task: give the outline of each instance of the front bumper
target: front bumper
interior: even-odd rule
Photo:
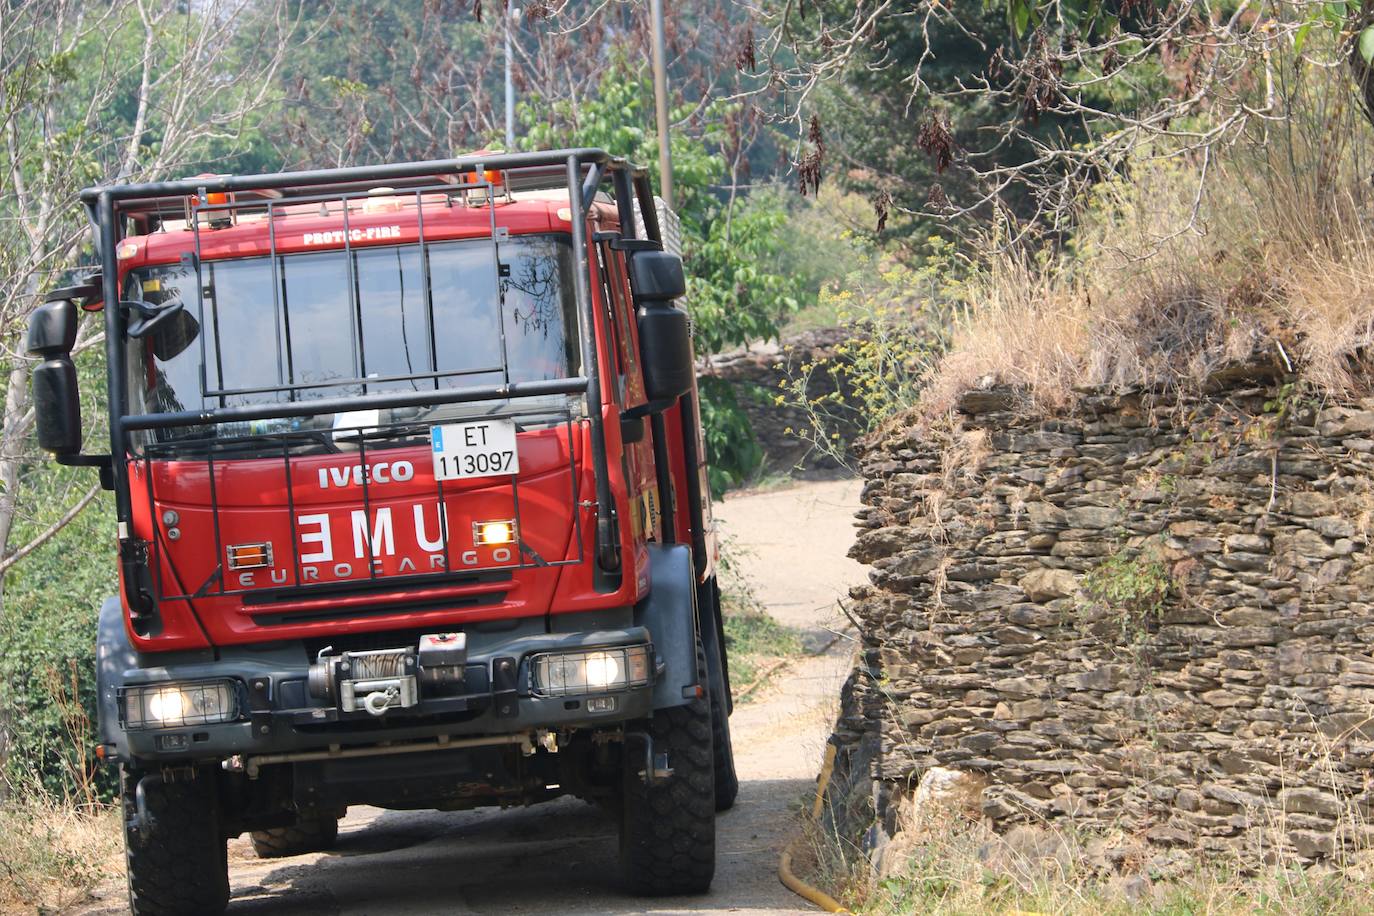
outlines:
[[[650,664],[649,681],[644,686],[595,691],[580,695],[538,696],[531,691],[530,659],[541,654],[650,645],[650,659],[655,659],[648,628],[636,626],[565,633],[544,633],[488,638],[469,649],[462,682],[445,687],[421,686],[418,704],[376,716],[363,712],[344,712],[337,703],[311,698],[307,683],[310,661],[299,648],[276,651],[224,651],[216,661],[189,660],[153,668],[139,667],[123,671],[119,681],[126,686],[229,678],[237,690],[237,719],[228,722],[161,728],[129,729],[101,714],[106,759],[162,763],[222,760],[238,755],[279,754],[440,738],[451,739],[527,734],[540,730],[595,728],[644,717],[652,710],[655,681],[661,665]]]

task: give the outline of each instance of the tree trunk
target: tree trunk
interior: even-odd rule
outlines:
[[[29,365],[23,361],[17,361],[10,371],[5,396],[3,431],[0,431],[0,557],[7,555],[17,504],[20,473],[26,430],[19,427],[28,425],[25,421],[29,398]],[[4,577],[0,574],[0,608],[3,608]]]

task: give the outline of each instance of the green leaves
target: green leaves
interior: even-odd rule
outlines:
[[[1366,65],[1374,64],[1374,26],[1370,26],[1362,30],[1359,36],[1357,46],[1358,52]]]
[[[700,410],[706,441],[709,470],[709,482],[712,495],[718,498],[725,490],[741,485],[761,466],[763,459],[762,449],[754,435],[751,423],[739,404],[731,384],[719,378],[705,376],[699,379]]]
[[[1008,0],[1008,18],[1016,35],[1024,35],[1027,31],[1035,11],[1030,0]]]
[[[696,353],[701,357],[777,334],[783,318],[796,310],[804,279],[782,269],[787,211],[777,194],[757,193],[730,200],[721,187],[728,179],[725,158],[717,151],[723,139],[720,127],[730,109],[718,101],[699,114],[692,105],[672,112],[673,124],[692,126],[674,129],[671,148],[677,211],[682,223],[688,290],[686,302],[693,318]],[[526,150],[567,146],[600,147],[648,167],[658,188],[658,156],[651,87],[646,70],[622,58],[611,63],[593,98],[542,106],[536,99],[518,109],[526,127],[522,145]],[[712,491],[718,492],[743,482],[762,462],[762,452],[729,387],[702,380],[701,405]]]
[[[727,106],[716,102],[698,119],[689,105],[673,113],[673,123],[699,123],[699,136],[689,135],[690,127],[676,130],[671,139],[677,214],[681,217],[688,282],[687,302],[694,318],[696,351],[701,356],[777,334],[780,319],[796,310],[801,280],[777,270],[783,246],[780,233],[788,218],[780,200],[769,194],[756,194],[729,201],[719,188],[727,179],[725,158],[716,151]],[[564,102],[540,109],[536,103],[523,105],[521,115],[528,125],[522,146],[529,149],[575,146],[601,147],[649,167],[658,187],[657,137],[647,126],[653,124],[652,90],[646,72],[621,58],[609,68],[594,98],[583,100],[575,107]]]

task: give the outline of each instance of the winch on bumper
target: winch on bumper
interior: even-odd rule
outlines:
[[[608,630],[519,636],[502,641],[485,640],[481,651],[471,650],[465,633],[424,634],[415,644],[384,649],[340,651],[322,648],[313,661],[284,664],[286,652],[225,652],[216,660],[118,672],[118,685],[102,692],[102,703],[113,701],[115,716],[102,715],[102,724],[118,721],[119,729],[101,728],[107,758],[167,761],[214,758],[432,738],[529,733],[535,730],[602,726],[650,714],[654,690],[664,665],[645,626]]]

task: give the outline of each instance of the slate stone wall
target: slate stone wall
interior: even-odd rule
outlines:
[[[863,659],[850,683],[836,733],[850,794],[891,830],[890,805],[933,766],[975,771],[987,778],[980,810],[1000,830],[1019,824],[1068,824],[1106,830],[1153,848],[1270,861],[1280,854],[1312,861],[1353,846],[1368,846],[1374,802],[1374,560],[1368,539],[1374,510],[1374,400],[1331,407],[1302,401],[1288,389],[1234,387],[1201,400],[1084,395],[1073,411],[1053,419],[1027,416],[1005,391],[973,392],[952,421],[926,429],[907,428],[868,440],[862,456],[866,483],[854,557],[872,566],[870,586],[854,590],[853,612],[863,628]]]

